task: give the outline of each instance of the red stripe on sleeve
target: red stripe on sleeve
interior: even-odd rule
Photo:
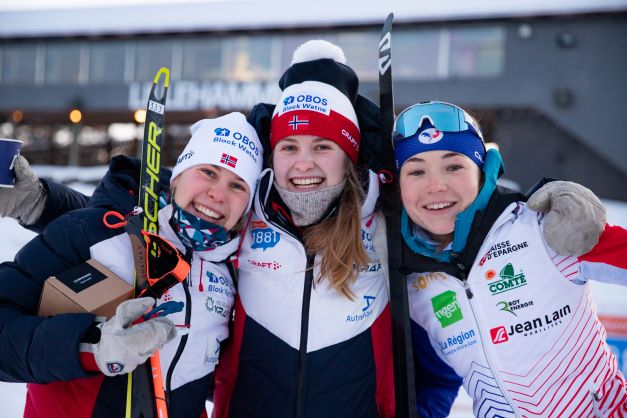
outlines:
[[[579,257],[579,261],[584,261],[602,263],[608,264],[620,268],[627,269],[627,230],[619,226],[612,226],[607,224],[596,246],[589,252]]]

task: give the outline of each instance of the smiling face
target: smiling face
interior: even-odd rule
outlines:
[[[312,191],[326,188],[340,184],[346,175],[347,164],[351,162],[342,149],[334,142],[330,140],[311,135],[297,135],[282,139],[275,146],[272,159],[276,182],[282,188],[292,192]]]
[[[226,230],[231,230],[237,223],[242,216],[247,206],[250,192],[246,183],[238,176],[229,170],[211,164],[202,164],[190,168],[181,173],[173,182],[174,200],[182,209],[200,218],[215,224],[223,226]]]
[[[478,195],[480,184],[480,172],[478,167],[474,162],[464,155],[448,151],[431,151],[417,154],[407,160],[401,168],[400,177],[400,183],[402,200],[407,213],[413,222],[428,232],[431,237],[444,246],[452,240],[456,215],[468,207]]]

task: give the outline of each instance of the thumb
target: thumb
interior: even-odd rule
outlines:
[[[32,180],[33,178],[37,178],[25,157],[24,158],[21,154],[17,156],[14,164],[14,168],[16,177],[16,181]]]
[[[554,181],[543,186],[530,197],[527,202],[527,207],[533,210],[540,212],[546,212],[550,211],[551,207],[551,198],[555,188]]]
[[[115,316],[111,319],[120,328],[125,328],[135,320],[151,308],[155,304],[155,299],[150,297],[143,297],[141,298],[133,299],[123,302],[117,307]]]
[[[176,328],[173,322],[166,318],[161,317],[152,319],[137,325],[133,326],[134,333],[139,337],[140,341],[137,342],[137,348],[140,354],[148,356],[153,354],[157,350],[161,348],[164,344],[174,338],[177,333]]]

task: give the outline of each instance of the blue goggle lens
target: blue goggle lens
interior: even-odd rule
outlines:
[[[482,134],[470,116],[460,108],[451,104],[440,102],[427,102],[413,105],[399,114],[395,121],[393,133],[393,138],[395,142],[404,138],[410,137],[416,133],[427,120],[432,126],[440,131],[449,132],[461,132],[471,129],[482,139]]]

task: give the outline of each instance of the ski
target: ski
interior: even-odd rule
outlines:
[[[135,228],[134,233],[129,233],[132,243],[136,270],[134,287],[136,297],[147,284],[148,278],[148,265],[157,258],[158,253],[157,242],[144,241],[137,228],[152,234],[158,234],[158,219],[160,186],[161,150],[163,141],[164,119],[166,97],[169,84],[169,68],[161,67],[155,76],[148,99],[142,147],[139,195],[137,215],[135,219],[135,226],[131,220],[127,228]],[[128,375],[128,379],[125,414],[125,418],[167,418],[167,410],[162,381],[159,353],[157,351],[150,360]]]
[[[395,404],[397,417],[417,417],[415,391],[414,370],[409,321],[409,312],[406,280],[399,270],[402,260],[400,225],[400,203],[399,182],[398,178],[382,189],[384,209],[386,216],[391,309],[394,364]],[[383,26],[379,46],[379,78],[381,121],[381,135],[384,141],[383,148],[383,158],[385,167],[389,173],[396,173],[392,134],[395,115],[392,78],[391,36],[393,16],[390,12]]]

